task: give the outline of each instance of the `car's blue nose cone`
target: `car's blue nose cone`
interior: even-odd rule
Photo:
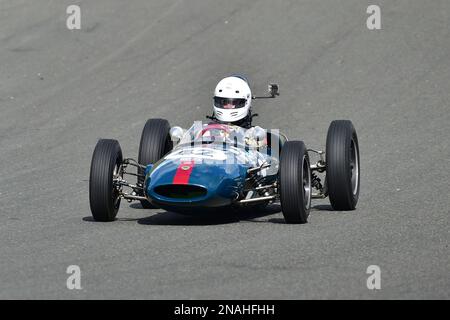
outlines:
[[[228,164],[222,163],[214,164],[191,161],[178,161],[166,160],[151,169],[147,175],[145,184],[146,190],[146,194],[150,201],[163,208],[180,212],[192,206],[213,207],[221,207],[229,205],[239,196],[245,181],[247,167],[239,164]]]

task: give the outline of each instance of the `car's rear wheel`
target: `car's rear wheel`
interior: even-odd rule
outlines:
[[[139,149],[138,160],[139,163],[144,165],[153,164],[159,160],[174,147],[169,134],[170,129],[170,125],[168,121],[164,119],[149,119],[146,123],[142,132]],[[156,208],[146,200],[141,200],[141,205],[145,208]],[[139,185],[143,185],[144,181],[144,177],[140,176],[139,175],[138,180]],[[138,174],[143,175],[144,173],[144,169],[138,168]]]
[[[352,122],[348,120],[335,120],[330,125],[328,130],[326,146],[326,180],[329,198],[332,206],[335,210],[354,210],[358,201],[360,187],[360,168],[359,147],[357,135]]]
[[[114,221],[120,206],[120,200],[119,193],[113,183],[113,179],[120,175],[119,169],[122,162],[122,153],[121,148],[117,140],[107,139],[100,139],[95,147],[91,163],[89,185],[89,196],[91,212],[95,221]]]
[[[286,223],[306,223],[309,215],[311,204],[311,173],[308,153],[304,143],[301,141],[287,141],[283,146],[280,158],[279,177],[280,195],[280,199],[282,210]]]

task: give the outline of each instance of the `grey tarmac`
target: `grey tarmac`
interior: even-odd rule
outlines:
[[[63,1],[0,0],[0,298],[5,299],[321,299],[450,299],[449,255],[450,157],[450,2],[446,0],[376,0],[381,9],[382,30],[366,29],[367,9],[372,0],[297,0],[293,1],[247,0],[213,1],[200,0],[144,1],[97,0]],[[237,72],[247,74],[255,94],[263,94],[269,81],[280,83],[280,97],[254,101],[255,122],[263,127],[281,129],[292,139],[303,140],[309,148],[324,148],[327,128],[332,119],[352,119],[359,136],[361,159],[361,195],[355,212],[332,212],[328,200],[314,201],[308,224],[286,225],[277,203],[264,212],[255,212],[233,218],[192,218],[157,210],[143,210],[139,204],[123,203],[115,223],[95,223],[91,218],[88,200],[89,165],[98,138],[118,138],[125,156],[137,157],[140,133],[148,117],[167,118],[172,125],[187,126],[211,113],[213,86],[224,76]],[[66,29],[66,8],[75,2],[81,6],[81,30]],[[71,265],[81,266],[81,290],[67,290],[67,269]],[[369,290],[366,284],[370,264],[381,268],[381,290]]]

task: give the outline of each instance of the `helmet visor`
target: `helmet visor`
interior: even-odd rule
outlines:
[[[227,109],[235,109],[244,107],[246,102],[246,99],[240,98],[232,98],[214,97],[214,106],[218,108]]]

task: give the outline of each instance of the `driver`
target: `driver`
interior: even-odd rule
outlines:
[[[232,75],[221,80],[216,87],[214,93],[213,117],[220,122],[239,126],[245,128],[251,128],[251,108],[252,94],[246,78],[239,75]]]
[[[252,94],[247,80],[244,76],[235,74],[221,80],[217,85],[214,92],[213,118],[219,122],[225,124],[233,125],[248,129],[245,135],[245,144],[255,147],[260,147],[266,144],[268,140],[264,139],[260,140],[255,137],[255,133],[258,132],[261,136],[261,130],[265,131],[258,126],[254,127],[251,125],[252,119],[251,108]]]

